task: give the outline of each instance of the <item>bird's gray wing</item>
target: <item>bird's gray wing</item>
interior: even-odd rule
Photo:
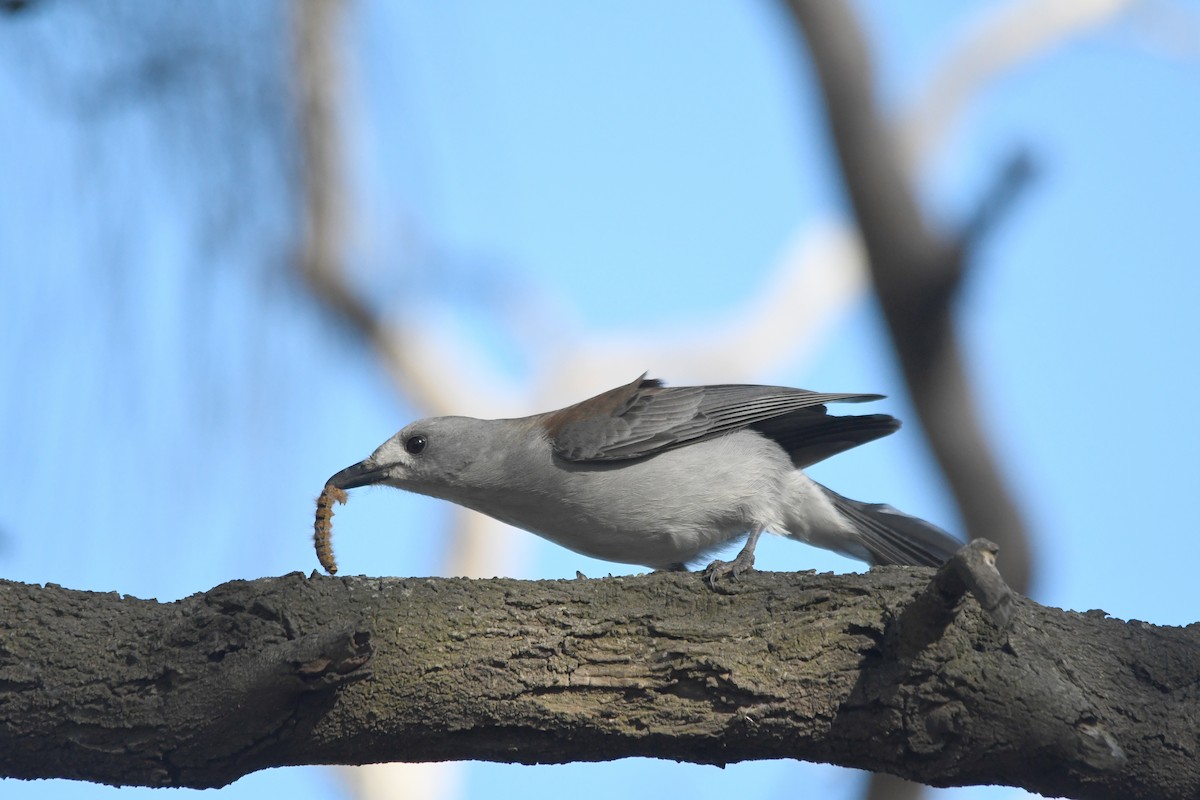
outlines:
[[[643,375],[635,381],[544,417],[542,423],[557,455],[571,461],[611,461],[637,458],[791,415],[825,418],[824,404],[830,402],[860,402],[879,399],[879,395],[818,393],[794,388],[750,385],[722,385],[667,388]]]

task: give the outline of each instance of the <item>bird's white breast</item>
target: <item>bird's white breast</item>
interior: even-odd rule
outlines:
[[[782,503],[788,477],[794,470],[786,453],[777,445],[754,431],[742,430],[723,437],[668,450],[651,457],[631,461],[576,463],[555,458],[546,440],[531,440],[520,458],[507,459],[502,486],[493,486],[473,497],[455,498],[461,503],[584,554],[606,560],[659,567],[692,561],[757,527],[779,532],[784,527]]]

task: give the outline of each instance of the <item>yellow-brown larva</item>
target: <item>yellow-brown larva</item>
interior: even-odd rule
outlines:
[[[344,504],[347,500],[346,492],[342,489],[327,483],[317,499],[316,515],[314,525],[314,545],[318,559],[323,568],[331,575],[337,574],[337,567],[332,548],[331,537],[333,506],[333,502]]]

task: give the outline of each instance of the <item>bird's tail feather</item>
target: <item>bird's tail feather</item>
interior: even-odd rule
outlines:
[[[822,489],[837,509],[856,530],[861,544],[871,553],[873,565],[939,566],[946,561],[964,544],[942,529],[919,518],[904,513],[886,504],[869,504],[849,499],[821,485]]]

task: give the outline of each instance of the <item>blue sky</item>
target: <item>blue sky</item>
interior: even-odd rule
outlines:
[[[318,314],[286,273],[287,199],[252,182],[246,194],[214,195],[198,188],[204,131],[179,133],[135,106],[84,120],[44,92],[38,59],[19,61],[47,31],[81,37],[71,74],[89,75],[88,31],[66,25],[67,4],[50,4],[36,19],[0,21],[0,263],[10,299],[0,324],[0,482],[0,563],[7,578],[172,600],[232,579],[312,570],[312,499],[328,475],[360,458],[421,411],[394,394],[377,363]],[[771,4],[432,4],[360,2],[346,31],[353,57],[346,135],[353,149],[353,270],[374,301],[418,328],[457,328],[516,385],[535,374],[527,342],[689,327],[752,296],[798,227],[846,213],[809,67]],[[942,225],[964,219],[1000,163],[1019,145],[1031,149],[1040,175],[982,247],[958,307],[971,370],[989,432],[1036,535],[1038,601],[1171,625],[1200,620],[1191,566],[1199,555],[1192,510],[1199,436],[1182,401],[1196,395],[1200,233],[1200,70],[1197,61],[1159,47],[1153,13],[1200,13],[1196,5],[1159,4],[1036,60],[984,90],[922,175],[922,196]],[[923,445],[871,301],[848,310],[815,357],[755,378],[828,391],[877,391],[890,395],[878,408],[910,421],[899,434],[818,466],[815,477],[849,496],[890,503],[954,529],[957,522]],[[468,765],[462,779],[468,797],[492,796],[519,786],[526,797],[609,796],[614,785],[704,796],[790,797],[801,784],[814,796],[855,797],[859,773],[785,761],[712,768],[634,760],[611,764],[534,767]],[[362,492],[337,516],[337,553],[346,573],[432,574],[441,560],[447,511],[435,502],[381,490]],[[984,3],[897,3],[857,2],[872,42],[884,103],[903,108]],[[248,777],[219,793],[232,798],[286,790],[296,800],[337,796],[337,781],[321,769],[286,769]],[[626,571],[529,539],[520,577],[564,577]],[[857,570],[855,563],[773,538],[760,546],[760,568]],[[118,791],[83,784],[2,782],[5,798],[102,797]],[[197,221],[216,197],[246,223],[215,246]],[[679,384],[670,363],[629,363],[626,380],[644,370]],[[521,301],[531,307],[524,332],[506,327]],[[1007,789],[949,791],[955,797],[1015,796]],[[481,398],[462,397],[461,413],[476,413]]]

